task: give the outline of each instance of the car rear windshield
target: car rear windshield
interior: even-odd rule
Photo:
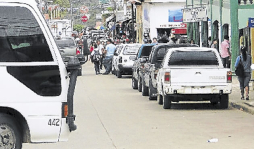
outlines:
[[[75,46],[74,40],[70,39],[65,39],[63,40],[56,40],[57,45],[62,48],[65,47],[71,47]]]
[[[219,65],[217,58],[214,52],[212,51],[176,51],[172,53],[168,64],[169,66],[172,65]]]
[[[136,45],[130,46],[127,45],[124,49],[123,54],[126,55],[133,55],[137,54],[137,52],[140,47],[140,45]]]
[[[150,54],[153,46],[144,46],[141,53],[141,57],[146,56],[148,57]]]

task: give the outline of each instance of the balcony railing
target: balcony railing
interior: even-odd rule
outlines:
[[[238,0],[238,4],[241,5],[246,5],[253,4],[253,0]]]

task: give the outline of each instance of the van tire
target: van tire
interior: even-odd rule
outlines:
[[[160,105],[164,104],[163,103],[163,96],[159,94],[157,94],[157,103]]]
[[[169,96],[165,95],[163,97],[163,108],[166,109],[170,109],[171,107],[171,98]]]
[[[82,66],[81,69],[78,70],[78,76],[82,76]]]
[[[141,92],[142,90],[142,79],[139,75],[138,80],[138,91]]]
[[[132,88],[134,89],[138,89],[138,82],[133,76],[132,78]]]
[[[10,132],[8,133],[14,136],[8,136],[8,140],[6,140],[7,145],[10,145],[9,147],[10,148],[21,149],[22,147],[22,142],[21,133],[18,128],[17,124],[19,123],[15,121],[12,116],[5,114],[1,114],[0,112],[0,136],[4,135],[4,132],[6,134],[5,132]],[[12,143],[15,145],[13,146],[9,144]],[[3,134],[1,134],[2,132]],[[5,139],[7,139],[6,137]]]
[[[228,94],[223,94],[225,95],[221,95],[220,98],[220,107],[223,109],[227,109],[228,107],[229,98]]]
[[[152,85],[151,80],[149,82],[149,100],[155,100],[158,98],[156,97],[151,96],[154,94],[155,89]]]
[[[145,83],[143,78],[142,80],[142,96],[148,96],[149,95],[148,91],[149,91],[148,87],[145,86]]]
[[[117,78],[122,78],[121,72],[119,71],[117,71],[116,74],[117,74]]]

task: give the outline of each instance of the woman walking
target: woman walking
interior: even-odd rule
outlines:
[[[251,65],[252,59],[251,61],[251,56],[247,54],[247,50],[246,47],[242,47],[241,50],[241,55],[237,57],[235,65],[236,68],[240,62],[240,60],[242,64],[244,69],[244,76],[242,77],[238,76],[238,80],[240,84],[241,94],[241,100],[244,100],[244,92],[245,90],[246,100],[249,100],[249,82],[251,78]]]

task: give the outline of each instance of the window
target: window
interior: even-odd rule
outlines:
[[[172,53],[168,64],[171,65],[219,65],[217,58],[214,52],[210,51],[176,51]]]
[[[166,53],[166,48],[160,48],[157,53],[157,59],[158,61],[162,61],[163,60]]]
[[[135,55],[137,52],[140,46],[141,45],[135,45],[131,46],[127,45],[128,46],[125,46],[123,53],[125,55]]]
[[[141,53],[141,57],[146,56],[144,57],[148,57],[150,54],[153,46],[144,46]]]
[[[0,9],[0,46],[1,44],[0,51],[0,62],[38,62],[53,61],[53,59],[49,48],[41,29],[38,23],[31,12],[27,8],[21,7],[15,7],[1,6]]]

